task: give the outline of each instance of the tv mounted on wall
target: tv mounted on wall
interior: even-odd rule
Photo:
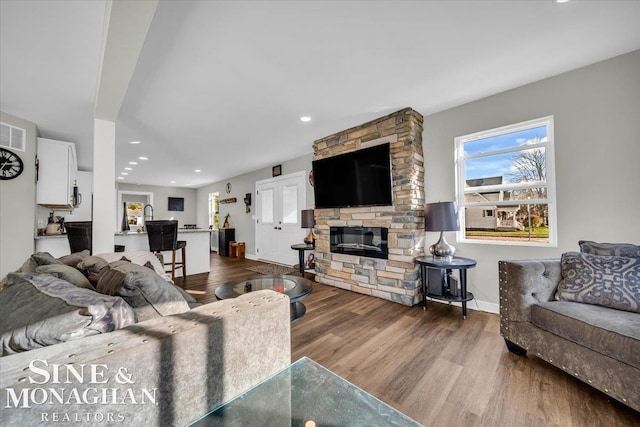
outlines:
[[[315,208],[335,208],[373,206],[392,206],[391,162],[390,157],[390,143],[379,145],[319,160],[313,161],[313,168],[315,203]]]
[[[184,198],[170,197],[168,197],[168,211],[184,211]]]

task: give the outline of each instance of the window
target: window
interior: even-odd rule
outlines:
[[[462,241],[471,242],[549,246],[556,246],[555,185],[553,155],[554,151],[553,116],[542,118],[456,138],[456,188],[461,227],[458,238]]]
[[[219,192],[208,193],[208,209],[209,227],[215,229],[219,229]]]

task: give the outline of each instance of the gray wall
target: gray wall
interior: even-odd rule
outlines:
[[[34,251],[34,238],[35,198],[36,189],[35,178],[35,165],[37,129],[35,124],[0,111],[0,121],[7,124],[26,129],[26,152],[13,151],[19,155],[24,164],[24,172],[14,180],[0,181],[0,277],[4,277],[9,272],[18,269],[22,264]]]
[[[452,109],[425,117],[423,138],[425,159],[425,189],[427,202],[454,200],[454,137],[554,114],[558,234],[558,248],[548,248],[462,243],[455,244],[458,255],[477,259],[477,267],[469,271],[470,289],[478,300],[498,304],[498,260],[559,257],[562,252],[578,250],[577,242],[581,239],[600,241],[640,243],[640,97],[640,50],[515,89]],[[426,247],[437,241],[437,234],[426,233]],[[455,243],[455,233],[448,233],[447,240]]]
[[[170,187],[144,185],[126,184],[120,183],[117,187],[117,191],[130,191],[149,192],[153,193],[153,201],[154,219],[159,220],[163,220],[172,218],[179,221],[180,228],[185,224],[197,224],[201,227],[205,227],[209,224],[197,223],[196,200],[196,190],[188,188]],[[184,211],[168,211],[168,197],[180,197],[184,198]],[[116,223],[121,224],[121,217]]]
[[[237,241],[244,241],[246,245],[246,253],[250,256],[255,254],[255,221],[253,216],[255,212],[255,182],[272,177],[272,169],[269,167],[214,183],[197,189],[197,222],[199,226],[208,226],[208,193],[219,192],[221,199],[236,197],[237,203],[220,205],[220,227],[226,214],[230,212],[230,226],[235,229],[235,237]],[[307,172],[311,171],[313,154],[309,154],[282,163],[282,176],[303,170]],[[313,190],[307,179],[306,204],[303,209],[314,208],[314,201]],[[252,204],[250,213],[246,213],[243,201],[246,193],[252,193]],[[226,182],[231,183],[232,190],[230,194],[226,193]],[[309,144],[311,153],[311,141]]]

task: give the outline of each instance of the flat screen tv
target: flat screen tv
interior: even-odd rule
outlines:
[[[313,161],[313,170],[315,201],[315,208],[335,208],[373,206],[392,206],[391,162],[390,157],[390,143],[379,145],[319,160]]]

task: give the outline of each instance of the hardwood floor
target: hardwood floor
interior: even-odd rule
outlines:
[[[426,426],[640,426],[640,414],[533,356],[518,357],[508,352],[500,335],[498,315],[470,310],[466,321],[462,319],[460,308],[438,303],[430,303],[426,312],[419,306],[410,307],[316,283],[312,294],[303,301],[307,308],[306,316],[292,325],[292,361],[307,356]],[[184,281],[177,279],[199,302],[215,302],[214,289],[223,282],[261,276],[245,268],[260,262],[222,257],[212,253],[211,273],[190,276]]]

